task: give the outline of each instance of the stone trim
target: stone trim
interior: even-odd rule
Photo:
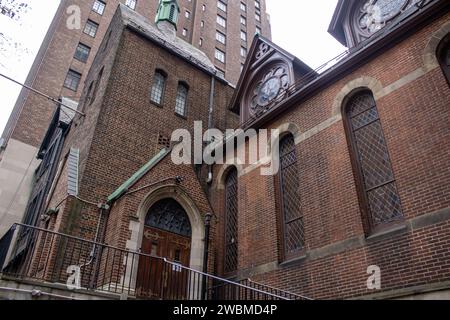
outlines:
[[[126,249],[133,251],[138,252],[142,243],[145,219],[146,214],[152,205],[161,199],[170,198],[178,202],[185,209],[190,221],[192,230],[191,241],[191,251],[189,267],[202,272],[203,266],[205,240],[205,233],[203,220],[203,216],[188,193],[180,186],[169,184],[152,189],[147,195],[143,197],[143,200],[139,206],[137,212],[129,217],[129,229],[131,232],[131,237],[126,243]],[[132,274],[126,274],[125,277],[132,277],[131,282],[133,287],[135,283],[138,269],[138,261],[131,262],[131,258],[128,262],[129,265],[127,270],[131,270]],[[133,270],[130,269],[133,264]],[[125,283],[129,283],[128,279]]]
[[[218,174],[212,187],[214,191],[215,190],[225,190],[225,179],[228,172],[232,167],[236,167],[238,173],[238,177],[245,175],[247,173],[244,169],[242,165],[235,163],[233,164],[224,164],[220,169]],[[237,162],[237,159],[234,160]]]
[[[295,266],[319,259],[339,254],[346,251],[358,249],[376,241],[382,241],[388,238],[396,236],[400,234],[412,233],[419,229],[428,227],[450,220],[450,207],[429,213],[413,218],[396,228],[391,229],[376,239],[371,239],[367,238],[363,235],[350,238],[318,248],[307,251],[305,257],[303,257],[297,261],[289,261],[286,263],[272,262],[244,270],[238,273],[238,278],[243,279],[252,276],[266,273],[278,270]]]
[[[426,294],[429,294],[433,292],[444,291],[450,290],[450,281],[446,281],[444,282],[434,283],[403,288],[399,289],[394,289],[381,292],[373,294],[356,297],[348,299],[346,300],[365,300],[388,299],[396,299],[405,300],[409,298],[415,300],[414,296],[419,295],[425,295],[422,300],[426,300]],[[450,296],[450,292],[447,292],[447,295]]]
[[[423,55],[423,62],[425,71],[427,72],[435,68],[440,66],[439,62],[436,55],[438,47],[440,43],[444,38],[446,36],[450,33],[450,21],[447,21],[442,25],[440,29],[435,32],[430,38],[424,50]]]
[[[373,93],[375,100],[379,99],[379,92],[383,91],[383,86],[379,80],[368,76],[364,76],[353,80],[347,83],[341,90],[337,95],[334,100],[332,106],[332,117],[342,116],[342,109],[343,101],[347,98],[350,93],[359,88],[366,88],[370,89]]]

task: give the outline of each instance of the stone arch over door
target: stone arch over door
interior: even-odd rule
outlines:
[[[192,233],[191,238],[191,254],[189,263],[189,267],[202,272],[203,264],[203,257],[205,241],[203,216],[190,196],[180,187],[176,185],[166,185],[153,190],[145,196],[138,209],[134,220],[130,222],[131,240],[127,243],[127,248],[131,250],[138,251],[143,241],[145,221],[146,216],[150,208],[159,201],[165,199],[173,199],[184,209],[189,219],[191,226]]]

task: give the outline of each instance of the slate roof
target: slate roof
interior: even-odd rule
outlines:
[[[125,25],[135,30],[162,47],[164,47],[200,68],[223,79],[223,78],[205,53],[196,48],[191,44],[176,36],[164,33],[156,26],[156,24],[145,17],[139,14],[135,11],[120,3],[119,8],[124,25]]]

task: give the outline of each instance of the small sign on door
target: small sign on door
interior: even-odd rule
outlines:
[[[172,267],[172,271],[176,272],[180,272],[182,271],[181,264],[173,264]]]

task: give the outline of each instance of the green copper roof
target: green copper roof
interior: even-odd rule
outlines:
[[[168,154],[170,153],[170,149],[163,149],[146,164],[137,171],[115,191],[108,197],[107,202],[108,204],[120,197],[129,190],[129,188],[133,185],[149,171],[157,164]]]
[[[178,16],[180,12],[180,8],[177,0],[160,0],[155,21],[157,23],[160,21],[167,21],[171,23],[176,27],[177,25],[178,20]]]

